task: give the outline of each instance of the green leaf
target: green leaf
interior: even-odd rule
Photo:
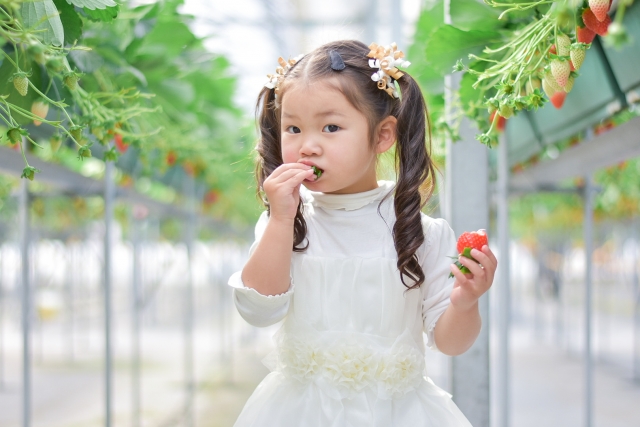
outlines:
[[[82,36],[83,22],[73,6],[68,3],[64,0],[52,0],[60,14],[60,18],[64,31],[64,39],[67,44],[72,44]]]
[[[457,28],[465,31],[474,30],[494,30],[502,27],[504,21],[499,21],[498,17],[501,11],[476,0],[456,0],[450,2],[450,12],[453,25]]]
[[[411,75],[420,85],[422,89],[432,94],[438,94],[444,92],[444,82],[441,75],[437,72],[427,63],[425,45],[431,34],[434,30],[443,24],[444,11],[442,2],[436,2],[432,7],[424,9],[421,13],[416,24],[416,28],[414,36],[414,41],[407,51],[407,57],[412,63],[409,71]]]
[[[40,31],[37,33],[42,40],[44,44],[59,46],[64,45],[64,29],[57,8],[52,0],[42,0],[44,1],[25,2],[21,4],[21,14],[24,22],[27,28],[32,28]]]
[[[96,22],[110,22],[117,18],[121,6],[117,5],[112,7],[108,7],[104,9],[98,9],[92,10],[88,8],[83,8],[83,11],[89,20]]]
[[[117,5],[113,0],[67,0],[67,2],[79,8],[84,8],[92,10],[99,9],[104,9],[108,7],[113,7]]]
[[[488,45],[501,39],[500,33],[493,31],[480,31],[474,30],[468,31],[464,31],[450,25],[444,24],[435,30],[428,39],[426,49],[427,61],[429,65],[443,76],[450,73],[457,60],[462,59],[466,64],[469,53],[478,54]]]

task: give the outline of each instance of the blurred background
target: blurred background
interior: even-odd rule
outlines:
[[[237,315],[226,280],[243,266],[261,208],[253,179],[255,98],[280,57],[294,57],[330,40],[350,38],[387,45],[395,40],[413,64],[408,70],[423,87],[430,111],[433,156],[443,172],[440,188],[426,209],[434,217],[451,215],[443,178],[452,176],[451,139],[461,138],[485,151],[486,205],[490,244],[508,267],[487,296],[488,361],[490,382],[476,393],[489,395],[487,426],[635,427],[640,425],[640,78],[640,4],[630,2],[623,20],[629,39],[617,48],[596,37],[562,109],[549,104],[507,119],[504,132],[493,134],[505,151],[483,147],[474,137],[488,117],[463,118],[470,97],[465,77],[445,80],[457,59],[480,53],[484,45],[509,39],[528,12],[501,24],[494,9],[478,1],[363,0],[353,1],[262,0],[129,2],[62,0],[26,3],[0,0],[3,53],[0,78],[3,95],[0,152],[0,427],[153,426],[232,426],[244,403],[268,371],[260,361],[274,347],[271,338],[277,327],[252,328]],[[427,351],[427,369],[434,382],[450,392],[455,371],[450,357]],[[16,68],[31,70],[29,92],[22,96],[14,84]],[[21,40],[14,31],[21,24],[40,30]],[[78,71],[80,91],[69,84],[68,76]],[[381,174],[393,175],[388,157],[381,164]],[[43,5],[62,11],[60,25]],[[47,99],[47,111],[34,110],[34,104]],[[25,130],[16,142],[9,133],[15,128]],[[28,167],[39,169],[31,181]],[[92,50],[72,49],[74,43]]]

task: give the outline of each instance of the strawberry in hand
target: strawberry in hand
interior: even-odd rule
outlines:
[[[485,230],[479,230],[476,232],[464,232],[459,238],[457,242],[457,250],[459,255],[451,258],[458,260],[454,264],[464,273],[468,273],[470,272],[468,268],[462,265],[459,260],[460,255],[478,262],[471,255],[471,249],[476,249],[481,251],[483,246],[489,244]],[[448,276],[453,278],[453,273]]]
[[[491,287],[497,266],[497,260],[487,244],[488,240],[485,230],[479,230],[475,232],[464,232],[458,240],[457,249],[460,253],[455,265],[451,265],[451,275],[455,277],[451,298],[451,304],[458,310],[467,310],[476,305],[479,298]]]

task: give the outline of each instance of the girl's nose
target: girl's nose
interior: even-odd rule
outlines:
[[[301,146],[299,151],[301,156],[317,155],[321,153],[321,147],[316,138],[312,135],[309,135],[304,138]]]

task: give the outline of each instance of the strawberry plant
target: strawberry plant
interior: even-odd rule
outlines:
[[[430,105],[442,102],[435,98],[433,88],[435,79],[457,71],[463,72],[459,87],[451,99],[452,111],[448,112],[448,124],[437,116],[433,117],[433,133],[436,137],[446,135],[455,141],[457,117],[464,115],[474,120],[481,132],[476,139],[490,147],[497,143],[499,117],[507,118],[524,110],[535,110],[549,100],[557,108],[561,108],[576,79],[580,78],[575,72],[581,67],[594,36],[603,35],[606,43],[620,46],[628,38],[622,24],[625,11],[634,0],[620,0],[614,22],[610,21],[610,0],[537,0],[521,2],[506,2],[499,0],[485,0],[483,4],[469,0],[459,0],[450,4],[451,24],[446,24],[432,17],[442,12],[437,5],[425,11],[419,21],[415,44],[410,52],[423,73],[418,79],[430,98]],[[423,54],[425,59],[422,64],[416,49],[421,43],[424,47]],[[444,91],[440,85],[435,91]]]

